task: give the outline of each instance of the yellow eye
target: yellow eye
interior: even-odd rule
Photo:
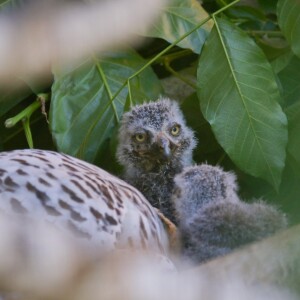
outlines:
[[[145,141],[146,139],[146,134],[144,133],[137,133],[139,134],[135,134],[134,137],[136,141],[140,143]]]
[[[180,132],[181,127],[179,127],[181,126],[177,124],[173,126],[170,131],[173,136],[178,136]]]

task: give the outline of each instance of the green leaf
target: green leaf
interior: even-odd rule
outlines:
[[[274,195],[274,199],[277,200],[277,204],[285,211],[287,212],[289,217],[290,225],[295,224],[300,222],[300,184],[299,186],[300,178],[300,165],[299,161],[296,161],[288,152],[286,162],[286,166],[283,173],[282,179],[282,183],[280,187],[279,195]]]
[[[277,0],[258,0],[258,2],[262,8],[267,12],[265,13],[276,13],[276,8]]]
[[[123,89],[112,103],[110,99],[119,89],[127,79],[143,66],[146,62],[139,55],[132,51],[111,53],[105,58],[88,62],[72,71],[64,75],[55,74],[55,81],[52,87],[52,98],[50,110],[50,125],[53,136],[57,145],[58,150],[81,158],[90,162],[94,162],[96,158],[101,156],[104,145],[111,136],[113,130],[122,114],[128,93],[127,86]],[[130,81],[134,104],[143,102],[148,99],[156,99],[161,92],[161,89],[159,81],[151,69],[147,68],[141,74]]]
[[[168,2],[155,26],[148,32],[144,35],[151,37],[162,38],[170,43],[174,42],[189,31],[206,18],[208,17],[208,14],[196,0],[173,0]],[[211,20],[187,37],[178,44],[179,47],[190,49],[196,53],[200,53],[203,45],[213,24]]]
[[[240,5],[242,6],[238,6],[230,8],[227,12],[227,13],[231,18],[242,19],[250,20],[255,21],[266,21],[266,17],[264,13],[260,10],[256,8],[250,6],[246,6]]]
[[[293,56],[289,61],[287,65],[282,71],[278,73],[278,77],[280,81],[282,88],[282,95],[284,100],[284,104],[287,106],[291,105],[295,103],[300,100],[300,59],[297,57]]]
[[[299,164],[300,164],[300,140],[299,136],[300,130],[300,102],[298,102],[288,108],[286,111],[289,123],[289,137],[288,148],[287,146],[288,151]]]
[[[293,53],[290,51],[288,51],[283,54],[279,56],[271,62],[271,64],[275,73],[277,74],[283,70],[289,63],[292,57],[293,57]]]
[[[278,21],[280,28],[281,26],[282,31],[290,44],[293,52],[299,57],[300,57],[300,0],[279,0],[277,8]]]
[[[272,38],[270,38],[266,36],[265,36],[261,38],[256,38],[256,42],[258,46],[262,49],[268,60],[271,61],[284,54],[289,51],[289,47],[287,43],[284,39]]]
[[[281,175],[285,160],[285,149],[287,141],[287,122],[286,117],[278,103],[280,97],[274,74],[261,49],[242,31],[228,21],[221,19],[216,19],[216,24],[210,35],[201,55],[198,68],[198,94],[203,114],[211,125],[218,141],[233,161],[242,170],[254,176],[262,178],[268,181],[277,189],[280,183]]]

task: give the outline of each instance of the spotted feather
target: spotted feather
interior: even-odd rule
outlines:
[[[16,150],[14,151],[0,153],[0,209],[7,214],[22,215],[41,218],[63,230],[72,232],[83,241],[102,251],[109,251],[113,249],[139,248],[150,249],[165,255],[169,249],[169,240],[162,221],[154,209],[138,190],[116,177],[93,165],[67,155],[54,152],[41,150]]]

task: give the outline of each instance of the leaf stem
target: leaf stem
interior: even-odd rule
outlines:
[[[221,164],[225,158],[227,154],[226,153],[225,151],[218,160],[216,164],[217,165],[221,165]]]
[[[178,78],[185,83],[194,89],[196,89],[196,85],[191,81],[186,78],[179,73],[177,72],[170,66],[171,60],[170,61],[167,57],[164,61],[164,65],[167,70],[168,71],[174,76]]]
[[[283,35],[284,34],[280,31],[259,31],[251,30],[249,31],[245,31],[249,34],[254,35],[267,35],[273,37],[282,37]]]
[[[12,139],[19,134],[24,130],[23,127],[20,127],[11,134],[7,136],[6,137],[3,141],[3,144],[7,143],[8,141]],[[33,119],[33,121],[31,118],[31,125],[35,124],[37,122],[43,118],[41,117],[43,116],[39,115],[38,116]]]
[[[222,5],[226,6],[228,4],[223,0],[219,0]]]
[[[30,149],[33,149],[34,146],[33,143],[32,135],[30,127],[30,115],[29,117],[22,119],[23,128],[25,133],[26,139]]]
[[[37,101],[35,101],[18,114],[15,116],[6,120],[5,122],[5,126],[6,128],[10,128],[14,126],[19,122],[22,120],[30,117],[34,111],[36,111],[40,106],[41,108],[41,103]]]
[[[109,101],[113,109],[117,124],[118,122],[119,124],[119,117],[117,112],[116,107],[113,101],[112,100],[112,94],[108,83],[105,75],[102,68],[100,63],[98,59],[94,56],[93,55],[93,59],[95,63],[100,76],[102,80],[106,90],[109,97],[110,101]]]
[[[111,100],[112,102],[118,96],[123,89],[128,83],[128,81],[132,79],[137,76],[159,58],[166,53],[184,39],[199,28],[203,26],[206,23],[212,18],[221,13],[225,10],[239,2],[241,0],[236,0],[231,3],[220,9],[214,13],[213,12],[212,16],[207,17],[192,29],[183,35],[163,50],[156,55],[151,59],[142,67],[137,71],[127,78],[127,80],[125,81],[114,95]]]
[[[112,99],[112,101],[116,98],[127,84],[129,80],[130,80],[137,76],[153,63],[164,54],[166,53],[172,48],[189,35],[196,30],[202,26],[211,19],[211,17],[207,17],[201,22],[191,30],[189,31],[171,44],[151,59],[142,67],[137,71],[127,78],[127,80],[125,81],[114,95]]]
[[[4,2],[0,4],[0,8],[5,5],[12,0],[7,0],[5,1]]]
[[[240,0],[236,0],[232,2],[218,10],[214,13],[212,14],[212,18],[213,18],[217,15],[221,13],[225,10],[226,10],[237,3],[241,1]]]
[[[133,106],[132,96],[131,89],[130,80],[128,80],[127,84],[128,90],[129,104],[130,108],[134,107]]]
[[[172,61],[195,53],[192,50],[188,49],[183,49],[185,50],[182,50],[168,54],[164,56],[162,56],[158,59],[157,59],[155,63],[164,63],[165,58],[166,59],[170,59],[170,62],[172,59]]]
[[[30,118],[33,113],[39,108],[44,106],[44,105],[49,99],[49,94],[41,93],[37,95],[37,101],[36,101],[31,104],[18,114],[15,116],[6,120],[5,122],[5,126],[6,128],[10,128],[14,126],[19,122],[22,121],[23,127],[28,144],[30,148],[33,148],[33,143],[32,136],[30,128]],[[42,113],[45,114],[45,112]]]
[[[128,87],[130,105],[132,105],[132,98],[130,86],[130,82],[133,78],[137,76],[142,72],[148,67],[156,61],[162,56],[184,39],[199,28],[209,21],[213,17],[209,16],[202,21],[198,24],[192,29],[183,35],[163,50],[156,55],[151,59],[142,67],[137,71],[130,75],[120,87],[115,94],[111,97],[109,102],[104,106],[100,114],[101,114],[106,111],[116,98],[127,85],[127,89]],[[215,12],[212,16],[214,16],[222,12],[226,9],[232,6],[240,1],[241,0],[236,0],[231,3]],[[87,138],[92,129],[96,126],[96,122],[94,122],[92,126],[90,128],[88,133],[87,134]],[[80,147],[80,148],[79,152],[84,151],[84,147]],[[101,72],[101,68],[102,67],[98,68],[99,72]]]

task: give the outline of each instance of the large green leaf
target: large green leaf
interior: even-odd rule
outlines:
[[[287,122],[286,117],[278,103],[280,97],[275,78],[271,67],[260,48],[243,32],[228,21],[221,19],[216,19],[216,23],[203,50],[198,67],[198,94],[203,114],[211,125],[218,141],[233,161],[244,171],[254,176],[262,178],[271,183],[276,189],[279,185],[285,160],[285,149],[287,141]]]
[[[291,46],[292,50],[296,55],[300,57],[300,0],[279,0],[278,3],[277,9],[278,21],[283,33],[289,42]]]
[[[179,38],[192,29],[203,20],[208,17],[208,14],[196,0],[171,0],[164,9],[162,14],[152,29],[146,33],[146,36],[161,38],[171,43],[175,42]],[[178,46],[190,49],[196,53],[200,53],[200,52],[213,23],[210,21],[203,26],[191,34],[179,43]]]
[[[282,95],[284,100],[284,104],[287,106],[291,105],[295,103],[300,100],[300,58],[293,56],[289,61],[287,65],[282,71],[278,73],[278,77],[280,81],[282,89]]]
[[[299,186],[300,178],[300,151],[299,153],[300,145],[299,133],[300,131],[300,100],[298,102],[288,107],[285,111],[288,119],[289,137],[288,141],[287,150],[286,166],[283,172],[281,186],[278,194],[272,196],[273,200],[277,200],[277,204],[288,213],[289,218],[291,223],[300,223],[300,184]]]
[[[109,94],[114,95],[126,80],[130,76],[143,66],[145,62],[139,55],[132,51],[124,52],[111,53],[109,57],[99,60],[88,62],[73,71],[61,76],[55,73],[55,81],[52,87],[52,98],[50,112],[50,126],[56,143],[59,150],[92,162],[100,155],[107,140],[111,136],[112,132],[123,112],[124,106],[128,92],[126,86],[111,104]],[[149,67],[131,81],[131,89],[134,103],[141,103],[148,99],[155,99],[161,92],[160,82]]]

